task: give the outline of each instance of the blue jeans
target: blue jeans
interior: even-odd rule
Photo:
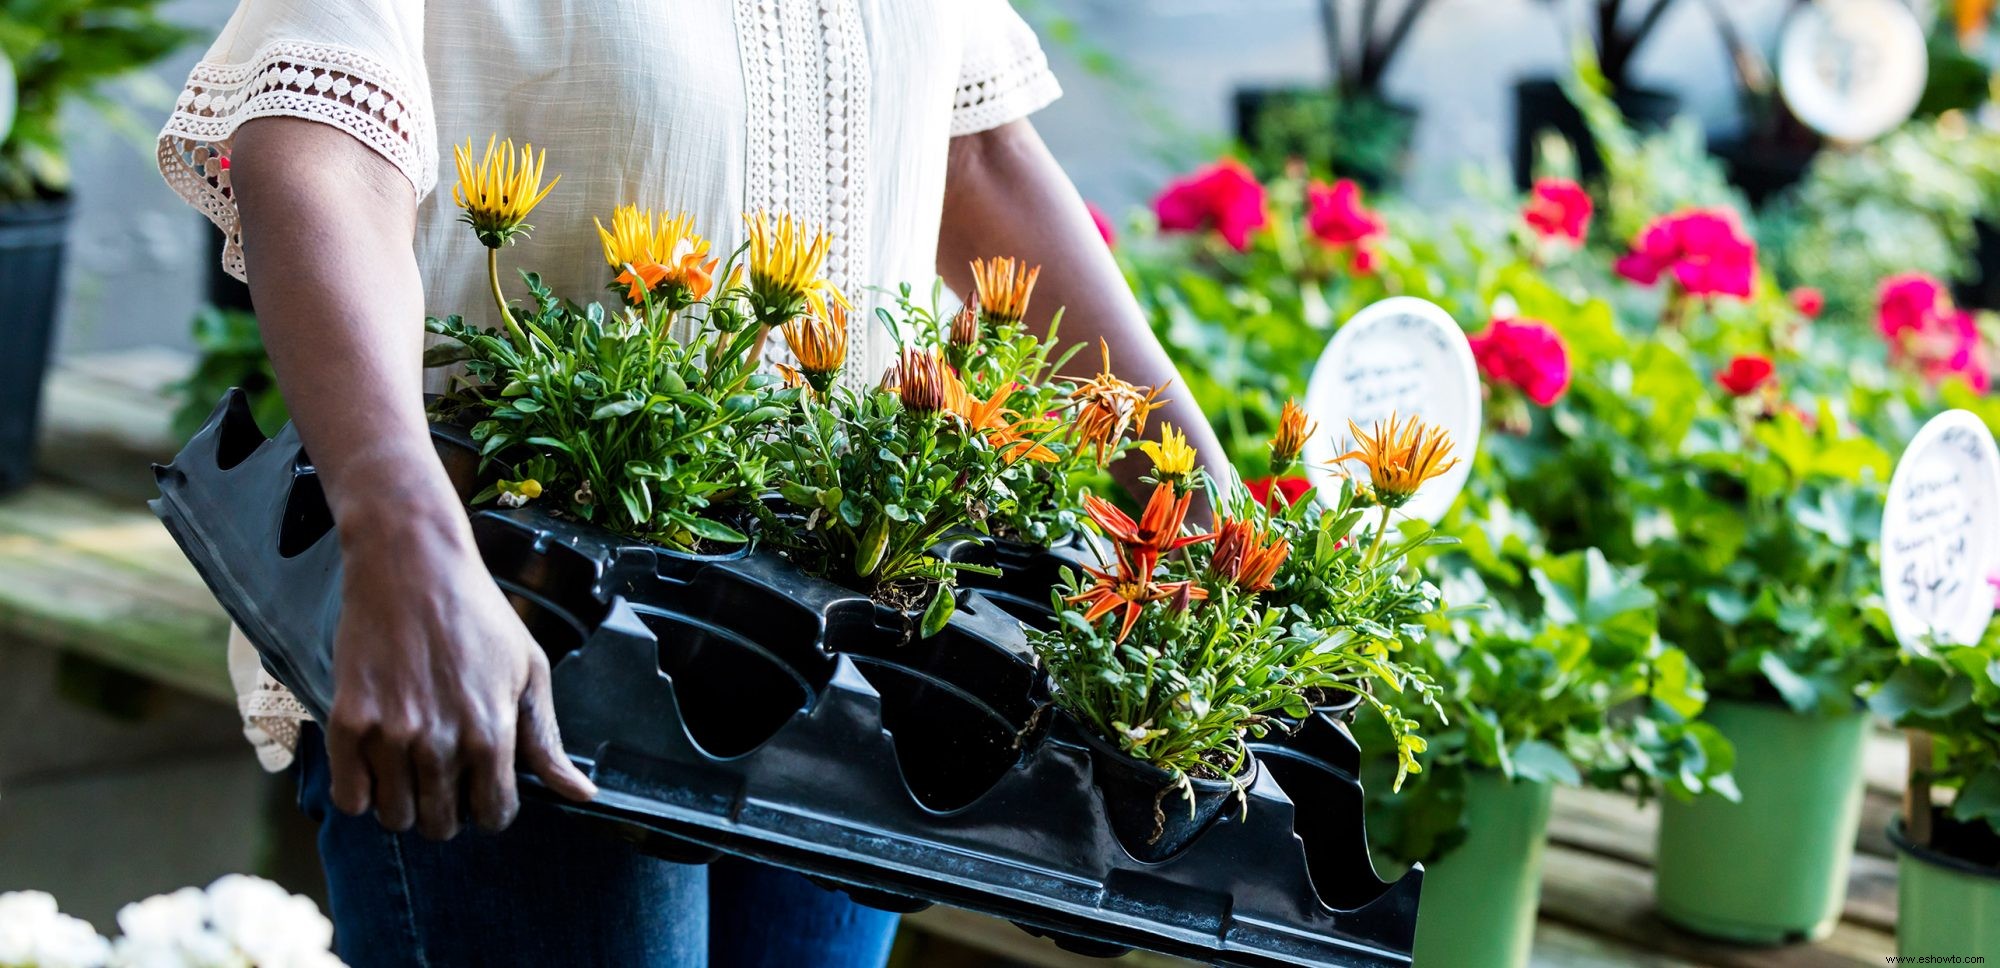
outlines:
[[[852,903],[845,895],[818,888],[801,875],[729,857],[705,866],[679,865],[647,857],[543,802],[524,800],[517,821],[500,835],[469,831],[445,843],[384,830],[372,815],[350,817],[330,805],[330,776],[321,732],[308,724],[299,743],[299,807],[320,826],[318,844],[326,875],[338,954],[353,967],[615,966],[621,968],[881,968],[887,962],[898,916]]]

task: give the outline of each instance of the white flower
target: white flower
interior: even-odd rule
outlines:
[[[61,914],[53,897],[44,892],[25,891],[0,894],[0,967],[29,966],[33,968],[101,968],[109,955],[109,945],[87,921]]]
[[[200,889],[189,887],[167,894],[158,895],[125,905],[117,914],[117,923],[124,940],[146,945],[161,946],[177,946],[183,939],[205,932],[208,915],[207,897]]]
[[[333,936],[332,926],[307,897],[291,895],[270,881],[243,875],[226,875],[208,888],[210,917],[217,931],[240,951],[256,968],[294,968],[339,964],[328,952]]]

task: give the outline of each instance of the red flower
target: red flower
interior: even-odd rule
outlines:
[[[1087,209],[1097,230],[1108,248],[1116,248],[1116,233],[1111,221],[1101,208],[1094,203],[1086,202]]]
[[[1616,262],[1617,273],[1641,285],[1655,285],[1662,274],[1670,274],[1686,294],[1701,297],[1725,295],[1748,300],[1756,271],[1756,245],[1743,230],[1734,213],[1726,209],[1689,210],[1662,217],[1647,226],[1635,240],[1630,251]]]
[[[1823,310],[1825,301],[1823,293],[1816,287],[1798,287],[1789,292],[1789,298],[1794,308],[1802,315],[1810,319],[1817,319]]]
[[[1289,476],[1282,478],[1264,477],[1246,482],[1246,488],[1255,501],[1268,507],[1275,506],[1273,499],[1273,489],[1282,495],[1288,505],[1296,505],[1313,487],[1305,477]]]
[[[1309,229],[1323,244],[1336,249],[1351,249],[1352,266],[1356,272],[1366,274],[1374,271],[1378,262],[1370,244],[1385,232],[1385,224],[1379,215],[1365,206],[1360,187],[1350,179],[1342,179],[1331,186],[1318,182],[1311,183],[1307,190],[1307,220]]]
[[[1523,219],[1537,234],[1546,239],[1563,239],[1578,243],[1584,240],[1593,211],[1593,201],[1581,186],[1569,179],[1545,178],[1536,182],[1522,213]]]
[[[1883,280],[1878,299],[1877,329],[1890,346],[1891,360],[1912,365],[1933,384],[1954,376],[1964,379],[1974,390],[1983,393],[1991,386],[1990,360],[1973,315],[1955,308],[1943,283],[1923,273],[1908,273]]]
[[[1153,203],[1159,227],[1166,232],[1217,231],[1236,251],[1248,250],[1250,234],[1268,224],[1264,188],[1240,161],[1225,159],[1167,185]]]
[[[1731,360],[1728,366],[1717,374],[1716,380],[1733,397],[1743,397],[1752,394],[1774,379],[1774,365],[1771,360],[1760,355],[1738,355]]]
[[[1550,406],[1565,393],[1570,382],[1571,372],[1565,345],[1553,330],[1539,321],[1494,319],[1485,332],[1470,338],[1472,351],[1482,373],[1494,383],[1517,388],[1538,406]]]

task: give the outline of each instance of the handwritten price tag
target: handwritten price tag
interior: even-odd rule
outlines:
[[[1450,315],[1434,303],[1411,297],[1396,297],[1376,303],[1357,314],[1336,333],[1312,371],[1303,407],[1320,427],[1303,452],[1308,476],[1324,495],[1336,496],[1341,482],[1331,462],[1355,447],[1347,421],[1372,434],[1374,424],[1390,417],[1416,415],[1450,433],[1459,466],[1427,484],[1400,513],[1434,523],[1448,511],[1469,476],[1481,429],[1482,405],[1477,368],[1465,335]],[[1346,470],[1365,479],[1366,472],[1358,462],[1347,462]]]
[[[1937,416],[1921,429],[1900,459],[1891,481],[1882,525],[1881,572],[1885,597],[1894,632],[1905,646],[1921,650],[1932,638],[1970,644],[1983,636],[1995,610],[1995,589],[1986,579],[2000,569],[2000,452],[1986,426],[1970,412],[1955,410]]]
[[[1922,27],[1915,14],[1899,0],[1821,0],[1794,6],[1782,25],[1778,51],[1778,76],[1781,95],[1795,116],[1830,139],[1851,144],[1872,140],[1902,124],[1916,109],[1927,81],[1928,57]]]

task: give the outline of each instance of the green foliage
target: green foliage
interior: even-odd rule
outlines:
[[[785,388],[777,376],[757,373],[749,352],[758,330],[742,325],[741,289],[727,290],[706,308],[694,337],[681,343],[670,332],[676,314],[654,308],[606,310],[600,303],[582,307],[554,296],[534,273],[522,273],[531,297],[530,311],[516,315],[530,336],[525,349],[497,331],[477,329],[456,316],[426,321],[429,332],[447,338],[426,354],[427,366],[463,363],[470,377],[437,406],[447,416],[469,411],[484,461],[520,481],[532,480],[557,511],[629,536],[688,550],[746,542],[744,531],[718,513],[732,505],[744,508],[762,495],[768,471],[757,444],[764,431],[780,425],[800,391]],[[532,496],[497,488],[477,496],[475,502],[513,503]]]
[[[172,390],[178,401],[171,425],[175,436],[185,439],[199,430],[218,401],[231,387],[243,389],[259,428],[268,436],[277,433],[289,419],[287,408],[277,386],[276,376],[267,357],[255,316],[245,312],[210,307],[203,307],[193,320],[192,333],[198,357],[194,370]]]
[[[1249,163],[1262,177],[1277,177],[1295,162],[1302,162],[1321,175],[1351,177],[1370,187],[1397,183],[1414,133],[1414,115],[1371,93],[1342,93],[1328,89],[1278,89],[1261,92],[1246,148]]]
[[[193,33],[159,17],[160,0],[6,0],[0,3],[0,55],[8,58],[15,68],[19,89],[18,113],[12,134],[0,142],[0,205],[68,192],[71,178],[59,117],[65,104],[78,99],[118,116],[124,110],[103,93],[103,84],[154,62],[192,39]]]
[[[1925,730],[1934,736],[1931,762],[1911,764],[1914,777],[1936,787],[1956,791],[1949,811],[1956,820],[1984,824],[2000,834],[2000,625],[1995,625],[1976,646],[1934,643],[1924,650],[1905,651],[1901,665],[1870,699],[1871,709],[1903,728]]]

